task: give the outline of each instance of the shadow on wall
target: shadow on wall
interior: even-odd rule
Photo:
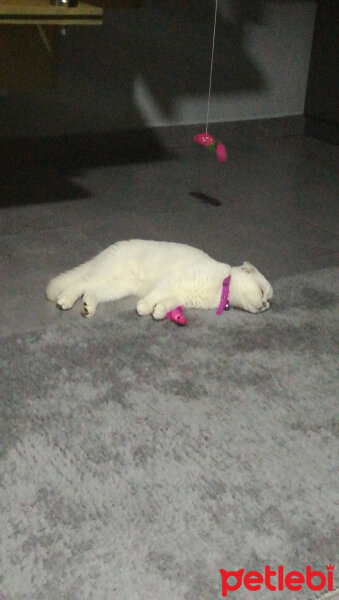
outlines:
[[[83,92],[96,97],[100,94],[105,100],[105,108],[99,100],[99,109],[107,110],[107,116],[113,124],[116,110],[124,129],[132,123],[132,127],[151,125],[137,100],[136,84],[141,81],[146,91],[144,100],[148,105],[149,116],[156,119],[158,114],[168,125],[176,121],[176,102],[180,99],[196,97],[203,105],[208,92],[214,16],[214,2],[205,0],[144,0],[142,9],[135,11],[109,10],[105,17],[105,23],[101,32],[95,32],[90,44],[86,30],[77,30],[72,40],[66,38],[63,53],[63,71],[66,83],[71,84],[80,104],[87,101],[81,96]],[[222,94],[265,89],[265,81],[257,66],[246,49],[246,25],[250,22],[261,22],[265,1],[253,0],[249,3],[244,0],[220,0],[216,36],[213,76],[213,92]],[[79,59],[86,68],[86,77],[79,67]],[[94,100],[92,117],[94,122],[96,105]],[[206,112],[202,110],[200,122],[204,121]],[[76,53],[77,60],[72,53],[72,44]],[[92,88],[94,81],[99,90]]]
[[[97,166],[166,159],[174,156],[164,148],[154,131],[145,129],[149,124],[135,94],[135,81],[143,81],[150,98],[148,110],[158,112],[165,118],[175,118],[175,102],[180,97],[207,97],[214,15],[214,3],[204,0],[144,0],[143,7],[135,11],[108,10],[102,28],[73,28],[62,41],[60,74],[61,78],[60,88],[54,91],[12,95],[0,99],[0,107],[3,111],[3,139],[0,143],[2,183],[1,188],[1,205],[6,206],[85,197],[89,193],[69,181],[82,170]],[[223,4],[221,0],[221,10],[218,16],[213,79],[213,92],[224,93],[265,88],[265,84],[257,67],[246,52],[244,31],[247,21],[261,22],[263,1],[231,0]],[[119,133],[117,123],[126,131]]]

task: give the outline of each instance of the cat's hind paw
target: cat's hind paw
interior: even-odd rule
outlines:
[[[92,296],[85,295],[84,297],[81,314],[85,317],[88,318],[93,317],[96,311],[97,303],[96,299]]]
[[[59,310],[67,310],[71,309],[77,298],[74,298],[74,297],[70,295],[65,294],[60,296],[59,296],[56,302],[56,305]]]

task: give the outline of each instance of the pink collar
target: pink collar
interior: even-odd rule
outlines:
[[[220,303],[218,308],[216,312],[217,315],[221,315],[224,310],[229,310],[230,306],[229,305],[228,299],[230,282],[231,277],[230,275],[223,280],[223,285],[221,295]]]

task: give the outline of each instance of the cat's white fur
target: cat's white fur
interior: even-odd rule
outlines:
[[[83,307],[82,314],[87,317],[94,316],[98,303],[116,300],[133,294],[140,298],[137,304],[138,315],[152,314],[155,319],[163,319],[167,312],[178,306],[215,309],[219,306],[224,278],[231,274],[229,294],[229,305],[254,313],[263,312],[269,308],[273,292],[271,285],[259,271],[247,261],[242,266],[232,267],[229,264],[218,262],[202,251],[184,244],[168,242],[148,241],[136,239],[115,243],[87,262],[52,279],[47,286],[46,293],[47,298],[63,310],[70,309],[79,298],[83,296]]]

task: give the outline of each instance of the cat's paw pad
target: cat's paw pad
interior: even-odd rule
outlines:
[[[95,314],[96,310],[96,305],[87,300],[83,302],[81,314],[85,317],[88,318],[92,317]]]

